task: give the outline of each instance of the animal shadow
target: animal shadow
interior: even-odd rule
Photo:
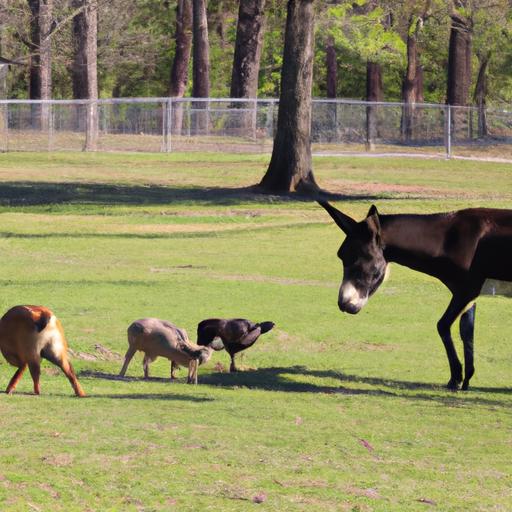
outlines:
[[[483,398],[480,393],[512,394],[512,388],[470,388],[470,392],[463,392],[455,393],[446,389],[445,385],[429,383],[353,375],[331,370],[313,370],[303,366],[292,366],[290,367],[271,367],[234,373],[217,373],[203,374],[201,381],[204,384],[234,388],[243,387],[273,391],[335,394],[344,395],[361,395],[405,398],[414,401],[430,400],[435,401],[448,405],[461,405],[475,404],[493,406],[505,406],[510,405],[510,401]],[[318,378],[322,379],[326,378],[335,379],[338,384],[330,385],[317,384],[313,380]],[[298,376],[301,380],[295,380],[294,376]],[[307,377],[313,378],[308,382]]]
[[[172,394],[172,384],[169,378],[153,377],[146,379],[142,377],[122,377],[116,374],[87,370],[79,372],[79,376],[85,378],[90,378],[124,382],[151,382],[168,383],[171,387],[168,393],[126,393],[90,394],[86,395],[91,398],[131,399],[142,400],[161,400],[180,401],[203,402],[209,402],[214,400],[208,397],[200,396],[177,394]]]

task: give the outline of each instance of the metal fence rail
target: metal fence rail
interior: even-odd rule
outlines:
[[[271,151],[277,119],[278,102],[274,99],[176,98],[123,98],[92,101],[84,100],[0,100],[0,151],[62,151],[66,150],[171,152],[176,151],[252,152],[267,153]],[[474,107],[459,107],[435,104],[415,104],[313,99],[311,136],[314,153],[333,154],[374,152],[439,156],[482,156],[512,159],[512,112],[495,109],[480,110]]]

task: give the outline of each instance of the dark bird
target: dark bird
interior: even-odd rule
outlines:
[[[260,335],[269,331],[276,325],[270,321],[259,323],[254,323],[246,319],[223,319],[214,318],[201,321],[198,325],[197,332],[197,345],[207,346],[211,344],[216,337],[222,340],[224,347],[231,357],[230,371],[234,372],[238,371],[235,362],[235,354],[248,348],[256,342]]]

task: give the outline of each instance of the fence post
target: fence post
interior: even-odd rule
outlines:
[[[164,145],[164,152],[168,153],[172,151],[171,140],[172,116],[172,98],[167,98],[164,104],[164,116],[162,124],[163,131]]]
[[[450,159],[452,155],[451,144],[451,106],[449,104],[445,106],[445,141],[446,159]]]
[[[49,103],[48,106],[48,151],[53,151],[53,146],[54,126],[54,107],[52,103]]]
[[[96,100],[88,100],[86,103],[86,125],[85,142],[84,151],[97,151],[98,133],[98,104]]]
[[[3,103],[0,108],[1,108],[0,113],[0,119],[1,141],[2,145],[0,149],[1,152],[8,152],[9,148],[8,120],[9,110],[9,103]]]

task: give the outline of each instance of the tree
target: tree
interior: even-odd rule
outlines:
[[[334,40],[332,36],[327,38],[326,47],[326,68],[327,72],[326,83],[326,92],[327,98],[336,98],[337,94],[337,69],[336,50],[334,44]]]
[[[191,0],[178,0],[176,10],[176,33],[175,37],[176,41],[175,53],[171,73],[169,91],[169,95],[173,97],[183,97],[185,92],[188,80],[188,68],[190,57],[192,42],[192,5]]]
[[[233,98],[253,98],[257,96],[258,79],[264,27],[264,10],[265,0],[240,0],[238,17],[236,41],[233,64],[230,96]]]
[[[53,0],[28,0],[29,7],[31,12],[30,35],[30,47],[31,53],[30,58],[29,99],[50,100],[52,95],[51,41],[50,36],[52,21]],[[34,121],[38,118],[41,129],[46,130],[49,128],[50,109],[48,104],[44,104],[33,106]]]
[[[193,0],[193,83],[192,96],[195,98],[208,98],[210,89],[209,74],[209,50],[208,27],[205,0]],[[204,112],[197,112],[195,119],[195,128],[197,133],[203,133],[207,131],[209,119],[206,109]],[[193,107],[197,110],[204,110],[206,106],[204,103],[197,102]]]
[[[294,191],[306,192],[318,189],[313,173],[312,166],[310,133],[311,125],[311,100],[314,45],[314,0],[288,0],[280,95],[277,126],[272,155],[268,169],[260,184],[261,189],[268,192],[283,193]]]
[[[171,71],[169,91],[169,96],[177,98],[181,98],[184,96],[188,80],[188,70],[190,58],[192,42],[192,5],[191,0],[178,0],[176,11],[176,33],[175,38],[176,42],[175,53]],[[172,120],[172,131],[180,134],[182,126],[183,109],[181,104],[177,103],[174,108]]]
[[[491,51],[478,53],[479,67],[474,94],[474,101],[478,109],[478,138],[486,137],[488,134],[486,107],[486,101],[488,90],[487,70],[491,56]]]
[[[450,13],[451,25],[449,48],[447,92],[447,103],[450,105],[459,105],[466,106],[469,101],[472,67],[471,69],[472,47],[473,19],[469,4],[472,0],[452,0]]]
[[[230,94],[231,98],[253,98],[257,97],[258,81],[264,26],[264,10],[265,0],[240,0],[238,16],[235,48],[233,62]],[[256,127],[256,110],[249,111],[250,106],[245,103],[235,103],[234,106],[242,109],[241,115],[231,123],[235,129],[240,128],[244,134],[249,130],[254,131]]]
[[[367,67],[366,90],[366,101],[371,102],[383,102],[384,96],[382,74],[382,68],[380,63],[371,61],[367,61]],[[378,136],[378,106],[370,105],[366,107],[366,140],[367,150],[372,151],[375,149],[375,141]]]
[[[339,4],[328,9],[328,15],[339,22],[330,27],[329,31],[336,43],[358,60],[365,70],[365,84],[361,84],[361,79],[356,85],[359,90],[365,90],[364,100],[371,102],[379,102],[384,100],[384,94],[383,65],[388,69],[393,65],[403,62],[404,44],[398,33],[394,30],[392,13],[396,3],[392,0],[357,2],[343,0]],[[366,143],[369,150],[373,150],[378,133],[378,118],[379,106],[369,105],[366,109]]]
[[[382,67],[381,63],[370,58],[367,62],[366,95],[366,101],[371,102],[382,102],[384,98],[382,71]],[[366,107],[366,144],[369,151],[375,150],[375,141],[378,135],[378,107],[372,106]],[[376,0],[371,0],[362,8],[363,12],[368,9],[376,11],[378,3]],[[381,21],[383,27],[389,27],[390,23],[390,14],[384,13],[384,21]]]
[[[46,100],[51,99],[51,50],[50,33],[52,21],[52,16],[53,0],[28,0],[29,6],[32,14],[31,21],[31,48],[33,52],[31,56],[29,94],[30,99],[39,99]]]
[[[512,21],[509,0],[483,0],[473,5],[473,47],[478,60],[478,71],[473,96],[473,100],[477,108],[478,118],[478,138],[489,136],[489,130],[487,122],[487,98],[490,91],[489,70],[493,63],[500,70],[507,67],[502,59],[510,54],[510,47],[512,28]],[[505,68],[505,75],[508,74]]]
[[[413,133],[413,124],[415,112],[415,108],[414,104],[423,102],[423,68],[420,62],[418,47],[418,39],[421,31],[430,11],[432,0],[426,0],[422,11],[418,12],[418,7],[417,2],[413,2],[413,8],[408,17],[406,42],[407,48],[407,63],[402,85],[402,100],[405,104],[402,113],[402,120],[401,125],[402,131],[405,141],[409,141],[412,137]]]
[[[88,99],[87,109],[86,134],[85,150],[95,150],[97,146],[98,130],[98,114],[96,101],[98,97],[97,68],[97,0],[74,0],[74,6],[82,9],[74,18],[73,23],[74,45],[73,84],[73,95],[75,99]]]

